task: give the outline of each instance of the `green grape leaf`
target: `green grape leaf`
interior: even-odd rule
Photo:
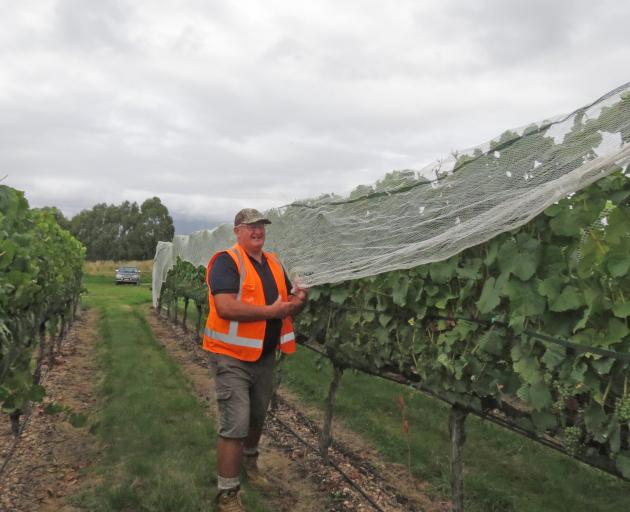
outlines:
[[[518,389],[517,396],[537,410],[541,410],[552,405],[552,397],[550,391],[542,381],[535,384],[525,384]]]
[[[619,318],[627,318],[630,314],[630,302],[615,302],[612,307],[612,310],[615,316]]]
[[[503,349],[506,340],[505,335],[501,333],[495,329],[492,329],[485,332],[479,339],[479,346],[482,351],[498,356],[501,356],[503,353]]]
[[[608,418],[601,406],[593,402],[586,409],[584,413],[584,421],[587,428],[597,442],[605,442],[608,434],[607,424],[608,426]]]
[[[539,432],[544,432],[556,428],[558,425],[558,420],[556,415],[546,412],[533,412],[531,416],[532,421],[535,427]]]
[[[457,275],[461,278],[466,279],[475,280],[479,279],[480,275],[480,269],[483,262],[480,258],[473,258],[464,262],[464,264],[456,269]]]
[[[41,402],[44,397],[45,397],[46,393],[44,387],[40,385],[33,385],[29,390],[26,399],[35,402]]]
[[[331,301],[337,304],[343,304],[349,296],[350,292],[349,287],[343,286],[337,286],[331,290],[331,296],[330,294]]]
[[[566,350],[564,347],[556,345],[549,345],[546,350],[544,356],[543,354],[542,360],[546,367],[552,370],[554,369],[566,360]]]
[[[538,361],[534,358],[525,356],[514,362],[513,367],[516,373],[527,383],[534,384],[542,381],[543,376],[539,366]]]
[[[572,237],[579,237],[581,228],[575,215],[572,214],[571,210],[564,208],[554,216],[549,223],[551,230],[558,235]]]
[[[609,374],[611,369],[615,362],[615,359],[611,358],[602,358],[597,360],[593,360],[591,364],[600,375],[605,375]]]
[[[606,264],[611,276],[616,278],[624,276],[627,274],[630,268],[630,254],[625,246],[623,247],[609,252],[606,258]]]
[[[441,284],[447,283],[451,278],[455,275],[457,267],[457,258],[450,258],[450,259],[443,261],[429,264],[429,270],[431,279],[434,283]]]
[[[538,292],[542,295],[547,297],[551,301],[555,300],[559,296],[561,292],[563,287],[564,279],[559,275],[553,275],[543,280],[537,280],[537,286]]]
[[[536,315],[541,314],[545,311],[546,303],[545,298],[538,293],[535,288],[533,282],[528,282],[524,283],[517,280],[511,279],[505,287],[505,291],[510,300],[510,307],[511,315],[515,317],[524,318]]]
[[[581,297],[578,289],[570,285],[566,285],[558,297],[550,301],[549,308],[551,311],[558,312],[573,310],[578,308],[584,304],[583,298]]]
[[[384,313],[380,313],[378,317],[379,322],[382,327],[386,327],[392,318],[392,316]]]
[[[503,273],[496,279],[493,277],[488,278],[484,284],[480,297],[476,304],[481,313],[488,313],[494,310],[501,302],[501,295],[509,274]]]
[[[606,345],[614,344],[620,341],[628,335],[630,331],[624,322],[616,318],[610,318],[608,324],[608,328],[605,334],[605,339],[604,341]]]
[[[398,306],[402,307],[406,306],[406,302],[407,294],[409,286],[409,279],[401,279],[393,289],[392,294],[393,302]]]

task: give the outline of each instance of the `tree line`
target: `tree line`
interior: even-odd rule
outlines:
[[[153,258],[157,241],[171,241],[174,235],[174,224],[167,208],[157,196],[145,200],[140,206],[135,202],[125,201],[119,205],[100,203],[90,209],[82,211],[70,219],[65,218],[57,208],[48,208],[62,227],[66,229],[86,247],[86,259],[91,261],[98,260],[144,260]]]

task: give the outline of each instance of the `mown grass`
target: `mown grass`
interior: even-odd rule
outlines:
[[[101,403],[97,422],[92,428],[105,448],[94,470],[100,483],[82,496],[80,504],[87,509],[97,511],[210,511],[216,488],[215,430],[211,422],[178,365],[156,341],[141,308],[151,300],[149,287],[115,286],[110,276],[87,276],[85,282],[88,292],[84,300],[87,307],[96,309],[100,317],[97,347],[102,376],[100,387]],[[248,500],[251,510],[258,511],[266,510],[259,496],[249,489]]]
[[[465,449],[465,478],[466,510],[472,512],[620,512],[630,509],[630,484],[591,468],[529,440],[471,416],[466,420],[467,438]],[[386,460],[407,465],[407,443],[402,430],[401,412],[396,402],[403,393],[410,425],[411,470],[416,477],[429,483],[433,494],[450,496],[450,474],[448,421],[449,409],[442,403],[415,391],[381,379],[346,370],[337,394],[336,419],[371,442]],[[330,364],[305,348],[299,346],[298,353],[283,362],[283,383],[304,400],[320,408],[326,396],[331,375]]]

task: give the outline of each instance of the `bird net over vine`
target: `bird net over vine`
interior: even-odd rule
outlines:
[[[357,187],[348,197],[329,195],[301,201],[265,212],[272,222],[267,231],[266,249],[277,252],[294,280],[308,286],[345,281],[442,260],[526,223],[550,205],[613,172],[623,168],[626,173],[630,162],[630,82],[615,89],[594,102],[571,113],[505,132],[491,141],[467,150],[455,152],[416,171],[394,171],[373,185]],[[161,286],[178,257],[195,265],[205,265],[214,252],[228,248],[235,242],[231,225],[225,224],[211,230],[202,230],[186,236],[176,235],[172,242],[159,242],[154,260],[153,279],[153,302],[157,303]]]

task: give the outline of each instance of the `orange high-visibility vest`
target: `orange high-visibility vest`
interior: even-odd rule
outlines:
[[[203,336],[203,347],[206,351],[227,355],[243,361],[255,361],[259,359],[262,353],[266,324],[266,320],[242,322],[226,320],[220,317],[216,309],[213,295],[209,288],[209,303],[210,309]],[[239,290],[236,298],[243,303],[262,306],[266,304],[262,281],[244,249],[237,244],[226,251],[236,264],[240,277]],[[283,301],[288,301],[288,293],[283,268],[275,254],[264,252],[265,256],[276,283],[280,295]],[[279,348],[283,353],[294,353],[296,349],[295,337],[291,318],[287,316],[282,321]],[[211,269],[216,259],[222,252],[218,252],[211,258],[207,268],[206,279],[208,286]]]

